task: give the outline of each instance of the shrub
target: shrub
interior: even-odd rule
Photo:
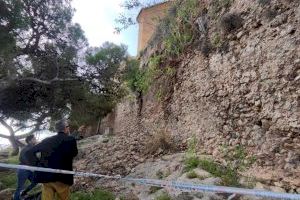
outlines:
[[[142,70],[139,66],[139,62],[136,60],[131,60],[127,62],[124,73],[123,78],[125,82],[130,89],[135,92],[139,92],[146,93],[148,90],[155,76],[157,76],[160,72],[158,69],[160,58],[159,56],[154,56],[150,58],[149,65],[147,68],[143,69]]]
[[[234,13],[228,13],[224,15],[223,15],[220,21],[220,23],[221,27],[225,34],[226,33],[230,33],[238,29],[242,26],[243,19],[241,18],[240,14]]]
[[[157,152],[160,149],[164,151],[174,151],[176,148],[175,143],[174,143],[170,133],[168,131],[162,130],[161,130],[152,137],[154,138],[149,138],[149,142],[146,145],[146,154],[153,154]]]
[[[199,162],[200,162],[199,158],[195,156],[194,158],[194,156],[192,157],[186,158],[185,161],[185,165],[184,169],[185,171],[189,171],[194,169],[198,167],[199,166]]]
[[[163,44],[162,57],[163,60],[166,61],[178,58],[184,51],[187,47],[193,43],[197,35],[198,31],[195,21],[203,9],[200,5],[198,0],[189,0],[183,1],[177,0],[173,2],[173,6],[169,10],[168,15],[160,22],[149,44],[153,46],[155,44]]]
[[[171,200],[171,198],[169,194],[165,192],[155,198],[155,200]]]
[[[0,175],[0,181],[3,185],[4,188],[15,188],[16,186],[17,180],[17,176],[15,172],[7,171],[9,172],[5,171],[7,172],[1,172]]]
[[[232,0],[212,0],[210,4],[211,8],[209,11],[210,15],[213,19],[217,19],[218,16],[223,8],[226,9],[228,9],[232,3]]]
[[[203,169],[207,171],[213,175],[217,177],[220,177],[222,180],[223,185],[230,186],[239,186],[238,178],[238,174],[237,171],[228,166],[229,167],[224,167],[218,164],[211,160],[200,160],[199,162],[199,166]]]
[[[149,193],[152,194],[160,190],[161,189],[163,189],[161,187],[153,186],[151,186],[149,190]]]
[[[256,160],[256,157],[254,156],[249,156],[243,146],[237,145],[232,151],[228,151],[228,149],[225,145],[222,150],[224,155],[224,158],[228,161],[228,165],[230,165],[230,167],[238,171],[242,171],[246,169],[252,165]]]
[[[185,155],[185,159],[184,164],[185,164],[184,171],[190,171],[198,167],[199,163],[199,159],[196,154],[196,150],[197,142],[196,137],[194,134],[188,141],[188,147],[187,151]]]
[[[98,189],[90,193],[82,192],[76,192],[72,194],[71,195],[71,200],[114,200],[115,198],[113,194],[107,191],[102,190]]]

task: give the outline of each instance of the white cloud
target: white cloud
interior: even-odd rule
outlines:
[[[88,39],[91,46],[97,46],[101,45],[104,41],[110,41],[116,43],[120,43],[122,40],[122,35],[114,34],[114,27],[115,19],[122,10],[120,6],[122,0],[111,0],[107,1],[99,0],[73,0],[73,6],[76,10],[73,21],[79,23],[82,27],[85,32],[85,34]]]

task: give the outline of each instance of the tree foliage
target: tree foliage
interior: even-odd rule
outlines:
[[[0,40],[3,46],[0,51],[0,63],[1,71],[0,88],[0,107],[1,115],[12,117],[19,119],[30,119],[35,115],[42,111],[55,115],[65,109],[65,104],[68,103],[71,90],[69,89],[68,85],[71,80],[75,81],[79,80],[77,74],[77,64],[76,62],[78,51],[86,46],[86,40],[79,25],[71,22],[73,11],[68,0],[51,0],[47,1],[35,0],[1,0],[1,7]]]
[[[67,116],[79,123],[85,123],[102,117],[110,111],[123,94],[122,85],[118,76],[118,71],[121,64],[127,57],[127,47],[106,43],[98,48],[88,47],[87,41],[81,28],[78,24],[71,23],[74,11],[69,0],[0,0],[0,123],[10,131],[10,136],[6,137],[0,132],[0,136],[10,140],[15,148],[19,144],[15,135],[20,128],[29,126],[34,131],[39,130],[45,122]],[[14,120],[14,124],[7,124],[8,120]],[[26,124],[28,120],[32,122]]]
[[[81,69],[82,78],[85,80],[85,84],[81,90],[78,90],[77,97],[72,97],[76,100],[72,104],[72,108],[71,119],[78,124],[84,124],[88,122],[93,122],[98,119],[102,118],[112,110],[118,101],[126,94],[122,83],[120,70],[122,65],[124,65],[128,56],[127,51],[127,47],[123,45],[117,45],[107,42],[98,48],[90,48],[87,52],[85,61],[87,62]]]

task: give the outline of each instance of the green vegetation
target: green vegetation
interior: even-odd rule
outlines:
[[[152,57],[149,62],[149,66],[147,68],[141,69],[139,66],[139,62],[136,60],[131,60],[127,62],[124,75],[124,80],[127,85],[132,91],[137,92],[146,93],[150,87],[151,84],[155,76],[157,76],[160,72],[157,67],[159,66],[159,62],[160,58],[158,57]]]
[[[115,196],[111,193],[110,192],[98,189],[94,191],[89,193],[85,192],[76,192],[71,194],[71,200],[114,200],[115,198]]]
[[[16,188],[17,182],[17,177],[15,172],[10,171],[6,171],[4,172],[0,172],[0,182],[2,183],[4,188]]]
[[[123,83],[120,79],[120,67],[128,58],[127,47],[123,45],[116,45],[108,42],[96,47],[90,47],[79,24],[73,22],[72,18],[74,11],[69,0],[51,1],[1,1],[0,23],[0,83],[0,95],[1,99],[0,106],[0,123],[9,130],[10,136],[0,135],[1,138],[9,139],[14,150],[12,154],[17,154],[20,146],[18,139],[24,139],[28,134],[42,129],[46,122],[50,123],[66,116],[70,119],[71,128],[75,129],[82,125],[94,125],[110,111],[125,93]],[[12,120],[12,124],[6,122]]]
[[[187,178],[191,179],[196,178],[198,177],[197,173],[193,170],[189,171],[187,174]]]
[[[199,159],[199,158],[196,153],[196,150],[197,142],[195,134],[193,137],[189,139],[188,145],[188,149],[185,156],[184,169],[185,172],[188,172],[187,175],[188,178],[197,178],[197,174],[192,170],[198,167],[203,168],[201,169],[205,170],[210,173],[214,176],[219,177],[222,179],[223,185],[230,186],[237,186],[239,185],[238,180],[238,175],[237,170],[231,167],[231,165],[224,167],[211,160],[207,159]],[[245,156],[245,152],[240,149],[239,150],[235,155],[237,156],[235,157],[243,157]]]
[[[232,3],[233,0],[214,0],[210,2],[211,9],[209,10],[209,14],[213,19],[217,19],[220,15],[221,12],[223,8],[226,9],[228,9]]]
[[[211,44],[212,42],[213,47],[218,48],[220,48],[222,45],[222,41],[221,37],[219,33],[215,33],[212,38]]]
[[[190,157],[185,159],[185,164],[184,171],[186,171],[187,172],[196,168],[199,166],[199,162],[200,162],[199,158],[195,156],[196,157]]]
[[[198,17],[202,10],[202,8],[197,0],[188,0],[183,2],[178,0],[174,2],[173,8],[171,8],[169,14],[163,19],[161,21],[154,36],[152,41],[150,43],[160,42],[164,45],[164,49],[161,55],[164,62],[170,59],[175,59],[180,56],[184,51],[194,40],[197,30],[196,26],[194,24],[196,18]]]
[[[171,199],[170,195],[166,192],[163,193],[155,198],[155,200],[171,200]]]
[[[159,101],[161,101],[163,97],[163,89],[161,88],[159,88],[155,95],[156,99]]]
[[[10,164],[19,164],[19,155],[15,155],[17,156],[9,156],[8,160],[7,158],[7,163]]]
[[[165,73],[166,75],[171,77],[175,75],[176,74],[176,70],[170,66],[166,66],[168,67],[165,67],[164,71],[164,75]]]
[[[238,172],[246,169],[252,165],[256,160],[255,156],[248,156],[246,150],[241,146],[236,146],[233,151],[229,151],[227,147],[223,146],[223,153],[225,154],[225,158],[228,162],[227,166],[223,166],[209,159],[199,159],[196,154],[195,149],[196,146],[195,137],[194,137],[189,140],[188,149],[186,154],[184,170],[186,172],[188,172],[187,175],[188,178],[197,178],[197,174],[192,170],[199,167],[217,177],[221,177],[223,185],[230,186],[239,186],[239,179]]]
[[[188,148],[185,157],[185,162],[184,160],[185,165],[184,170],[187,172],[192,170],[198,167],[199,163],[199,159],[196,154],[196,150],[197,144],[196,136],[194,135],[189,139],[188,144]]]
[[[223,185],[228,186],[239,186],[239,184],[238,180],[239,180],[237,171],[229,167],[224,167],[211,160],[207,160],[209,159],[205,160],[199,160],[199,167],[207,171],[213,175],[217,177],[220,177],[222,180]]]
[[[161,187],[153,186],[151,186],[149,190],[149,193],[152,194],[158,191],[158,190],[163,189]]]
[[[245,148],[239,145],[238,145],[231,151],[230,152],[227,146],[223,146],[222,149],[223,155],[224,153],[224,157],[229,163],[230,167],[235,169],[239,171],[243,171],[248,168],[256,161],[256,157],[253,155],[249,156],[246,151]]]

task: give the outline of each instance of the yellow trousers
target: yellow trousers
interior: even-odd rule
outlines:
[[[70,198],[70,186],[60,182],[52,182],[50,183],[44,183],[42,189],[42,200],[52,200],[56,199],[63,200],[69,200]],[[54,197],[56,196],[57,198]]]

